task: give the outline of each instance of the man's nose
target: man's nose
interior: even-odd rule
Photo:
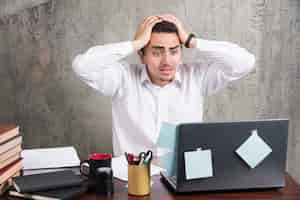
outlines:
[[[171,59],[171,55],[170,57],[169,53],[165,52],[162,57],[162,64],[168,64],[169,66]]]

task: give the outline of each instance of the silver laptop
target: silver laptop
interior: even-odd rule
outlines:
[[[226,122],[199,123],[183,124],[177,126],[177,139],[175,175],[168,175],[164,172],[160,173],[166,185],[167,184],[176,192],[210,191],[239,190],[275,188],[285,187],[285,181],[286,164],[287,152],[288,130],[288,119],[270,119],[270,120]],[[206,149],[211,149],[213,172],[213,176],[205,178],[187,179],[184,156],[184,152],[193,151],[199,147]],[[256,130],[258,135],[272,150],[258,165],[252,168],[249,165],[236,151],[253,133],[253,130]],[[197,165],[201,165],[201,163],[194,163]]]

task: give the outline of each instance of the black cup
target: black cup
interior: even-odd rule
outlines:
[[[96,172],[98,168],[105,167],[111,168],[111,164],[112,154],[108,153],[92,153],[94,154],[89,154],[88,159],[89,160],[85,160],[80,163],[80,173],[86,176],[90,179],[95,179],[96,177]]]
[[[98,168],[95,173],[96,173],[96,194],[101,195],[111,196],[112,195],[114,191],[113,176],[113,172],[111,168],[105,167],[100,167],[102,168]]]

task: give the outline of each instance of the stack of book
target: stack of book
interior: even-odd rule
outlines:
[[[24,176],[21,176],[13,178],[12,183],[13,187],[9,190],[9,195],[28,199],[45,200],[66,200],[77,199],[80,195],[84,194],[87,189],[84,183],[84,179],[80,176],[75,174],[72,170],[66,170],[64,171],[59,171],[40,174],[36,174]]]
[[[21,149],[22,141],[22,137],[19,132],[19,127],[15,125],[0,125],[0,195],[4,193],[10,185],[12,177],[18,176],[21,174],[22,166],[22,160],[21,155],[22,147]]]

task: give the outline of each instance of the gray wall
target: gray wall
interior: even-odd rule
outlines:
[[[300,96],[297,92],[300,87],[300,61],[296,59],[300,54],[300,0],[274,0],[270,1],[260,0],[228,0],[224,1],[210,0],[169,0],[161,1],[139,0],[129,1],[113,0],[109,1],[101,0],[85,1],[81,0],[39,1],[27,0],[31,2],[23,6],[19,5],[13,10],[16,1],[0,0],[1,11],[0,16],[0,119],[1,123],[14,122],[20,124],[24,137],[24,147],[43,147],[67,145],[74,145],[83,158],[88,152],[103,151],[111,151],[111,106],[109,98],[101,96],[78,80],[71,69],[71,62],[75,55],[86,50],[89,46],[132,39],[137,25],[143,17],[152,14],[169,12],[173,13],[186,23],[188,28],[202,37],[207,39],[228,40],[239,44],[248,49],[255,54],[257,59],[256,70],[245,78],[234,83],[217,95],[207,98],[205,105],[205,121],[288,117],[290,121],[288,156],[288,170],[300,183],[300,172],[299,168],[300,158],[297,154],[300,150],[300,106]],[[192,61],[197,53],[193,50],[184,51],[186,61]],[[137,62],[138,58],[134,55],[127,60]],[[36,2],[44,3],[37,6]]]

